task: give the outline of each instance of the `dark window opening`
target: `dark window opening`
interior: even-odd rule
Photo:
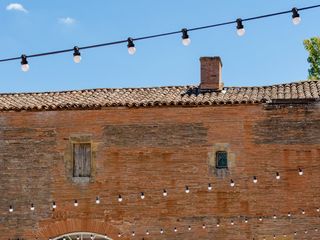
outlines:
[[[74,143],[73,146],[73,177],[90,177],[91,175],[91,144],[89,143]]]
[[[228,164],[227,153],[226,151],[217,151],[216,154],[216,168],[219,169],[224,169],[228,168]]]

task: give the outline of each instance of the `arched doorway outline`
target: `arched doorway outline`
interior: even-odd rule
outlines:
[[[97,233],[91,232],[70,232],[72,233],[67,233],[54,237],[50,238],[50,240],[57,240],[65,238],[67,240],[81,240],[85,239],[96,240],[100,240],[104,239],[107,240],[111,240],[113,239],[108,237],[108,236]]]

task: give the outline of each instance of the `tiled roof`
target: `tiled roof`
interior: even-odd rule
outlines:
[[[250,104],[270,102],[277,100],[294,100],[319,99],[320,93],[320,81],[304,81],[293,83],[259,87],[226,87],[223,91],[217,92],[201,92],[196,86],[178,86],[166,87],[144,88],[99,89],[73,91],[32,93],[0,94],[0,111],[19,111],[23,110],[36,111],[74,109],[97,109],[105,107],[114,107],[118,106],[135,107],[162,106],[189,105],[205,105],[228,104]]]

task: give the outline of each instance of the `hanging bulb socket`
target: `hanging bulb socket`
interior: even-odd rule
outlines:
[[[34,204],[32,203],[31,202],[30,210],[33,211],[35,210]]]
[[[280,175],[279,172],[276,172],[276,179],[279,180],[280,179]]]
[[[163,191],[163,195],[165,198],[168,194],[165,188]]]
[[[205,229],[206,227],[205,223],[204,225],[203,223],[202,228]]]
[[[257,183],[258,181],[256,176],[253,176],[253,183]]]
[[[129,54],[131,55],[135,54],[136,50],[135,45],[132,38],[130,36],[127,40],[128,44],[127,45]]]
[[[185,193],[189,193],[190,191],[189,187],[187,186],[185,186]]]
[[[78,205],[78,201],[76,200],[74,200],[74,206],[77,207]]]
[[[237,26],[237,32],[238,36],[243,36],[245,33],[244,24],[243,26],[242,20],[243,19],[239,18],[236,20]]]
[[[27,60],[27,56],[24,54],[22,55],[21,56],[21,69],[24,73],[25,72],[29,71],[29,67],[30,68]]]
[[[176,227],[174,228],[174,232],[177,232],[178,231]]]
[[[188,226],[188,231],[191,231],[191,226]]]
[[[54,200],[52,203],[52,208],[55,209],[56,209],[57,206]]]
[[[212,186],[210,182],[208,185],[208,191],[211,191],[212,190]]]
[[[188,30],[185,28],[184,28],[181,30],[182,34],[182,43],[185,47],[186,46],[190,45],[191,41],[190,37],[189,39]]]
[[[294,25],[298,25],[301,21],[300,14],[299,16],[298,10],[295,6],[293,9],[292,7],[292,21]]]
[[[78,47],[76,45],[74,48],[73,59],[75,63],[80,63],[81,59],[81,55]]]
[[[118,202],[122,202],[123,200],[122,196],[119,194],[118,198]]]
[[[143,199],[145,198],[144,192],[141,192],[141,197],[140,195],[141,199]]]
[[[11,204],[9,207],[9,211],[10,213],[13,212],[13,206]]]
[[[298,170],[300,176],[302,176],[303,175],[303,171],[300,167]]]
[[[100,204],[100,200],[99,196],[97,196],[95,202],[97,203],[95,204]]]
[[[235,186],[235,183],[231,178],[230,182],[230,186],[233,187]]]
[[[160,234],[163,234],[164,232],[164,230],[162,229],[160,229]]]

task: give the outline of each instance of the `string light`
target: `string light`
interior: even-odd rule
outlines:
[[[285,14],[292,13],[292,20],[294,24],[298,24],[301,20],[300,16],[298,12],[300,11],[307,10],[320,7],[320,5],[312,5],[314,6],[309,6],[301,8],[294,8],[290,10],[262,15],[243,19],[240,18],[235,21],[231,21],[214,24],[186,29],[186,33],[192,31],[197,31],[205,29],[228,25],[232,24],[237,23],[237,33],[242,36],[245,32],[243,25],[243,21],[251,21]],[[91,45],[80,47],[78,47],[79,52],[83,49],[88,49],[108,46],[126,43],[128,43],[128,50],[131,55],[135,53],[136,51],[133,41],[143,40],[157,38],[161,37],[166,36],[184,33],[183,29],[178,31],[175,31],[162,33],[146,36],[138,37],[134,39],[130,38],[126,40],[120,40],[112,42],[101,43],[99,44]],[[31,55],[25,56],[26,58],[37,57],[43,57],[41,56],[60,54],[68,52],[74,52],[74,48],[69,49],[59,50],[49,52],[39,53]],[[10,57],[12,58],[0,59],[0,62],[5,62],[9,61],[18,60],[22,57]],[[29,70],[29,66],[23,66],[24,71]],[[190,41],[190,38],[186,38],[182,40],[189,39]],[[78,56],[76,61],[79,62]],[[190,42],[186,40],[185,43]]]
[[[174,232],[177,232],[178,231],[176,227],[174,227]]]
[[[188,231],[191,231],[191,226],[188,226]]]
[[[205,223],[204,225],[203,223],[202,228],[205,229],[206,227]]]
[[[276,179],[279,180],[280,179],[280,175],[279,172],[276,172]]]
[[[146,231],[146,235],[149,235],[150,234],[148,230]]]
[[[140,195],[141,199],[143,199],[145,198],[144,192],[141,192],[141,197]]]
[[[275,215],[273,215],[273,219],[277,219],[277,216]]]
[[[118,233],[118,237],[120,238],[121,237],[121,233]]]
[[[76,45],[74,48],[73,59],[73,61],[76,63],[80,63],[81,59],[81,55],[78,47]]]
[[[302,212],[303,216],[305,213],[305,211],[303,209]]]
[[[259,217],[259,221],[262,221],[263,220],[262,217]]]
[[[32,203],[31,202],[30,210],[33,211],[35,210],[34,204]]]
[[[13,211],[13,206],[11,204],[9,207],[9,212],[12,213]]]
[[[27,56],[23,54],[22,56],[21,54],[21,69],[24,73],[25,72],[29,71],[30,68],[27,60]]]
[[[292,21],[294,25],[298,25],[301,21],[300,14],[299,16],[298,9],[294,7],[293,9],[292,7]]]
[[[90,239],[93,240],[95,238],[94,235],[90,235]]]
[[[97,203],[95,204],[100,204],[100,198],[101,197],[97,196],[95,202]]]
[[[216,227],[220,228],[218,227],[220,227],[220,223],[218,222],[217,221]]]
[[[319,212],[320,212],[320,208],[317,208],[316,211]]]
[[[163,195],[165,198],[168,194],[165,188],[163,191]]]
[[[78,201],[76,200],[74,200],[74,206],[77,207],[78,205]]]
[[[299,171],[299,175],[302,176],[303,175],[303,171],[300,167],[298,170]]]
[[[245,223],[248,223],[248,218],[245,218],[244,222],[245,220]]]
[[[291,217],[291,213],[289,211],[287,215],[289,217]]]
[[[253,176],[253,183],[257,183],[258,181],[256,176]]]
[[[52,203],[52,208],[55,209],[56,209],[57,206],[54,200]]]
[[[188,186],[185,186],[185,193],[189,193],[190,191]]]
[[[210,182],[208,185],[208,191],[211,191],[212,190],[212,186]]]
[[[136,51],[135,45],[132,38],[129,37],[127,40],[128,42],[127,46],[128,48],[128,52],[130,55],[134,55]]]
[[[234,221],[232,219],[231,221],[231,225],[234,225]]]
[[[182,44],[185,46],[189,46],[191,42],[191,39],[189,38],[188,31],[186,28],[184,28],[180,31],[182,31]]]
[[[243,19],[239,18],[236,20],[237,26],[237,32],[238,36],[243,36],[245,34],[245,30],[243,25],[242,20]]]
[[[160,234],[163,234],[164,232],[164,230],[162,229],[160,229]]]
[[[133,236],[135,236],[135,232],[133,230],[132,235]]]
[[[120,194],[118,197],[118,202],[122,202],[123,200],[122,196]]]

